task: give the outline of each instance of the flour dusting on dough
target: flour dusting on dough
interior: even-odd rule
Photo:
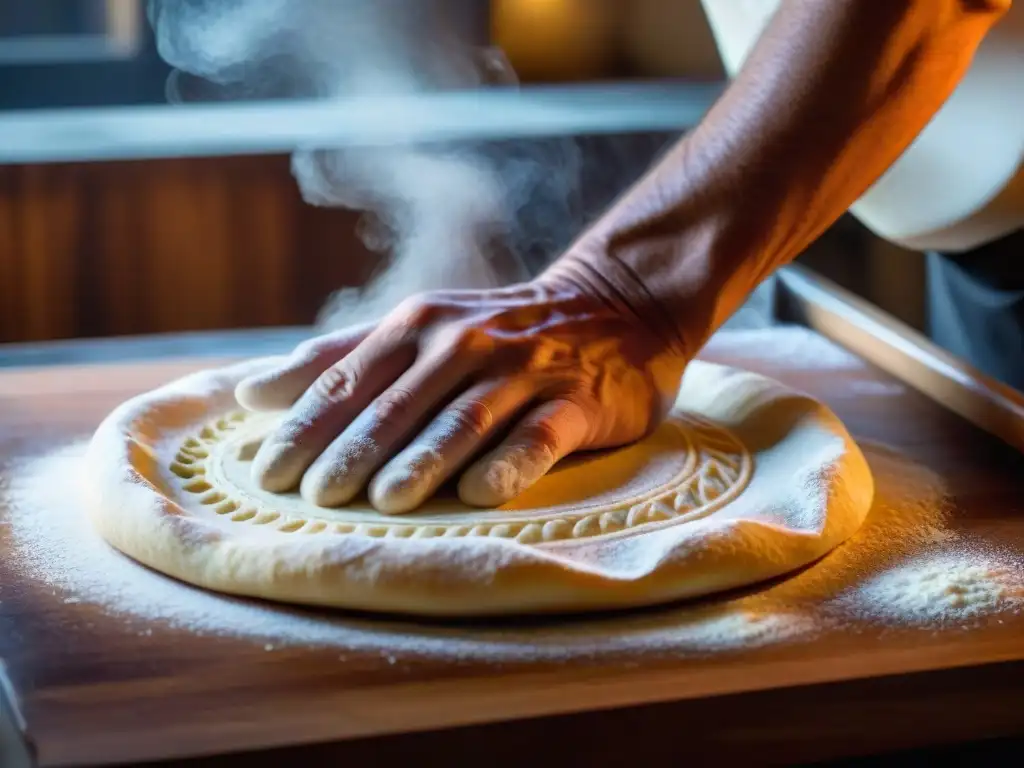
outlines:
[[[870,512],[861,527],[850,539],[812,567],[804,570],[779,583],[765,593],[765,597],[783,604],[815,605],[845,621],[850,612],[848,596],[872,578],[923,552],[954,547],[958,536],[947,527],[952,507],[944,481],[936,473],[882,445],[865,442],[861,445],[875,481],[876,492]]]
[[[395,660],[428,656],[448,660],[474,659],[503,664],[561,659],[675,657],[743,651],[781,643],[805,642],[822,633],[875,625],[949,623],[967,610],[976,618],[1016,610],[1020,604],[1020,571],[1010,558],[972,549],[946,527],[949,510],[942,482],[934,473],[880,446],[863,446],[876,478],[876,503],[860,532],[818,564],[772,586],[711,603],[685,604],[619,616],[543,622],[533,627],[461,625],[450,628],[396,621],[372,621],[329,612],[312,612],[230,598],[196,589],[136,565],[104,543],[85,520],[77,484],[84,445],[79,444],[2,469],[9,488],[0,490],[9,508],[10,555],[41,588],[70,610],[97,605],[134,635],[171,631],[248,638],[266,648],[325,646],[338,648],[344,661],[347,653],[370,652]],[[945,574],[954,574],[953,582],[944,584]]]
[[[771,349],[772,357],[789,369],[853,371],[867,368],[863,360],[826,338],[802,326],[775,326],[766,328],[721,331],[711,337],[705,349],[716,354],[743,353],[753,351],[759,356],[766,349]]]
[[[121,552],[165,574],[208,589],[288,603],[438,617],[571,613],[636,608],[760,584],[812,563],[855,533],[869,511],[874,486],[866,461],[840,421],[822,402],[757,373],[695,360],[688,368],[672,410],[656,433],[618,451],[581,455],[551,475],[576,475],[571,486],[543,477],[555,459],[549,446],[514,440],[463,476],[459,488],[464,505],[440,501],[403,517],[379,514],[360,497],[377,447],[359,443],[342,455],[333,443],[305,472],[297,495],[263,473],[261,485],[253,482],[253,473],[282,470],[281,481],[294,482],[295,463],[270,461],[279,447],[265,442],[252,466],[239,461],[238,445],[282,426],[237,409],[234,393],[240,381],[266,363],[254,360],[226,368],[201,371],[126,401],[98,426],[88,449],[90,519],[101,535]],[[361,415],[345,431],[361,432],[364,420],[397,418],[399,403],[388,402]]]
[[[416,505],[431,489],[436,487],[445,468],[444,457],[436,450],[426,446],[416,446],[411,450],[403,452],[401,461],[396,461],[382,470],[373,478],[370,488],[370,497],[377,508],[387,512],[397,509],[404,512],[406,505]]]
[[[814,625],[809,616],[730,605],[682,606],[611,617],[544,621],[529,629],[501,625],[461,625],[453,628],[399,621],[376,621],[330,612],[314,612],[233,598],[197,589],[139,566],[109,546],[90,528],[78,493],[83,443],[23,462],[9,469],[13,481],[8,500],[13,544],[11,554],[44,591],[72,609],[82,604],[99,606],[134,635],[151,636],[153,628],[204,635],[250,638],[266,649],[278,650],[292,646],[335,647],[345,652],[378,652],[393,663],[403,658],[431,657],[449,660],[475,659],[506,664],[593,658],[632,658],[648,654],[681,656],[742,650],[810,636]]]
[[[542,445],[534,447],[514,446],[499,454],[492,456],[486,465],[486,470],[477,480],[477,485],[486,489],[486,493],[493,498],[504,500],[513,498],[539,479],[554,463],[550,450],[547,446]]]

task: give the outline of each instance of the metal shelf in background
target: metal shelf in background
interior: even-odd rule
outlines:
[[[777,271],[776,316],[780,322],[800,324],[835,342],[1017,450],[1024,453],[1024,394],[982,373],[966,362],[943,349],[922,334],[860,297],[806,268],[791,264]]]
[[[272,327],[219,331],[206,331],[92,339],[81,339],[5,344],[0,344],[0,369],[88,365],[175,359],[226,358],[235,356],[256,357],[288,354],[297,345],[317,333],[314,327]]]
[[[686,130],[696,125],[725,87],[719,83],[655,82],[563,86],[503,87],[402,96],[368,97],[310,101],[242,102],[194,105],[15,111],[0,114],[0,164],[149,159],[287,153],[302,148],[365,147],[437,142],[500,140],[552,136]]]

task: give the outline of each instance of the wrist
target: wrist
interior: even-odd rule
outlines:
[[[667,305],[650,291],[645,281],[635,274],[629,264],[609,254],[607,243],[595,237],[587,237],[577,242],[540,276],[546,282],[568,282],[600,298],[621,314],[632,318],[659,338],[666,346],[687,359],[692,357],[691,345],[680,331]]]
[[[601,292],[637,318],[687,359],[693,359],[709,337],[742,303],[760,279],[753,260],[737,258],[741,254],[750,252],[749,244],[734,236],[736,229],[723,224],[725,217],[694,215],[686,225],[666,226],[664,221],[637,221],[627,228],[602,221],[577,241],[546,273],[551,276],[563,276]]]

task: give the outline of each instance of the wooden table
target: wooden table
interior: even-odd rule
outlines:
[[[380,765],[406,760],[434,764],[515,765],[559,759],[582,765],[643,764],[650,760],[754,764],[793,763],[1024,733],[1024,616],[979,629],[936,632],[869,627],[857,633],[830,632],[810,641],[700,657],[661,653],[638,660],[625,655],[543,662],[441,660],[404,653],[292,646],[270,653],[251,639],[201,637],[160,626],[145,637],[91,605],[68,605],[2,558],[0,564],[0,650],[43,765],[141,764],[148,760],[283,748],[263,755],[261,764],[280,765],[299,760]],[[955,529],[989,537],[1024,552],[1024,456],[866,362],[853,368],[805,370],[775,359],[763,334],[722,348],[712,344],[704,357],[762,372],[816,395],[831,405],[858,439],[881,441],[944,475],[956,497]],[[87,366],[73,365],[7,369],[0,374],[0,478],[5,457],[36,453],[87,437],[106,412],[123,399],[215,360],[202,357]],[[864,396],[865,382],[888,386],[886,396]],[[464,625],[465,638],[493,631],[490,626]],[[0,547],[11,546],[6,525],[0,531]]]

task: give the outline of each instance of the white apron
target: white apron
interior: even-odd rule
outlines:
[[[873,232],[894,243],[918,250],[965,251],[1024,227],[1024,0],[1017,0],[981,44],[970,70],[939,112],[896,163],[851,207],[851,212]],[[734,77],[782,0],[701,0],[728,73]]]

